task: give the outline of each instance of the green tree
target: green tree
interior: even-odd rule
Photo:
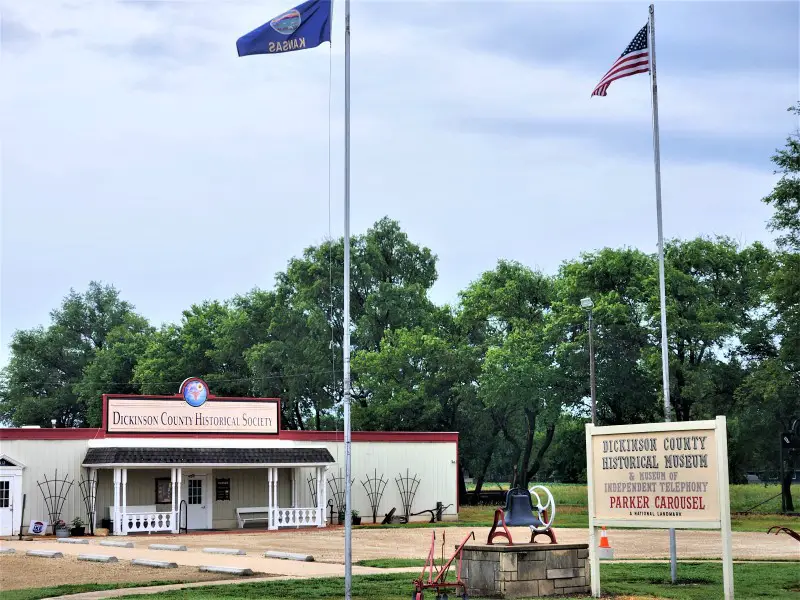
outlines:
[[[225,388],[232,396],[262,395],[264,382],[252,371],[248,358],[253,349],[269,340],[270,327],[275,316],[277,297],[276,292],[254,289],[246,294],[235,296],[227,305],[228,310],[219,323],[213,347],[209,352],[214,365],[228,379]]]
[[[50,426],[51,419],[55,419],[58,426],[65,427],[85,426],[89,421],[87,412],[89,397],[80,395],[79,385],[85,370],[106,346],[111,332],[116,332],[112,339],[122,335],[122,330],[141,331],[146,322],[133,312],[133,306],[120,299],[119,292],[112,286],[92,281],[82,295],[71,289],[60,308],[52,311],[50,326],[15,332],[12,339],[10,362],[4,370],[0,387],[0,418],[15,425],[31,425]]]
[[[768,279],[769,287],[768,327],[762,336],[766,341],[760,345],[748,377],[736,391],[739,410],[737,416],[745,443],[752,454],[754,463],[783,467],[785,476],[782,482],[783,501],[788,510],[792,510],[791,480],[800,452],[794,450],[784,451],[784,465],[779,464],[779,453],[774,449],[781,433],[791,430],[792,421],[800,417],[800,131],[796,127],[786,140],[785,147],[777,151],[772,160],[781,176],[773,191],[762,200],[775,210],[769,224],[770,229],[778,234],[776,240],[778,248],[775,268]],[[800,101],[789,111],[800,117]]]
[[[474,380],[478,363],[475,349],[464,344],[457,338],[450,338],[419,328],[411,330],[399,329],[386,332],[378,351],[363,351],[354,356],[354,366],[360,374],[359,385],[370,392],[354,410],[353,418],[357,428],[369,430],[427,431],[456,431],[460,425],[458,417],[462,403],[475,400]]]
[[[781,177],[772,192],[761,201],[771,206],[775,211],[769,223],[770,230],[780,233],[776,241],[779,247],[788,252],[800,253],[800,130],[796,126],[794,131],[788,136],[785,148],[777,150],[772,159]],[[797,104],[787,110],[800,119],[800,100]]]
[[[548,333],[543,326],[526,329],[519,328],[510,334],[503,344],[488,349],[479,382],[479,393],[485,404],[492,412],[503,416],[501,430],[505,439],[512,447],[518,483],[524,485],[536,476],[555,435],[556,426],[563,409],[580,400],[582,384],[558,360],[556,345],[548,339]],[[545,434],[534,455],[536,433],[541,429]]]
[[[134,369],[133,380],[144,394],[176,394],[180,383],[189,376],[197,376],[205,379],[216,395],[237,394],[249,386],[249,375],[217,360],[216,350],[225,324],[230,316],[230,308],[217,300],[196,305],[184,311],[180,325],[169,324],[162,327],[151,336],[145,349]]]
[[[715,363],[729,358],[738,348],[740,338],[747,335],[751,328],[759,326],[759,320],[753,316],[766,299],[766,278],[774,263],[771,253],[759,243],[742,248],[732,239],[719,236],[713,239],[701,238],[683,241],[674,240],[667,244],[665,258],[666,274],[671,400],[677,420],[690,420],[696,417],[693,407],[709,393]],[[659,380],[661,376],[658,320],[660,316],[656,279],[654,272],[650,305],[653,325],[649,359],[653,380]]]
[[[330,417],[342,399],[341,361],[344,326],[342,315],[344,247],[342,239],[307,248],[301,258],[292,259],[285,272],[277,274],[276,309],[270,327],[269,339],[248,352],[247,359],[251,370],[266,392],[280,395],[285,403],[283,418],[287,427],[301,429],[337,425]],[[351,352],[378,351],[385,332],[395,329],[434,326],[437,311],[426,295],[436,278],[435,259],[430,250],[412,243],[396,222],[384,217],[364,234],[351,237]],[[365,402],[371,392],[363,387],[356,366],[351,375],[355,402]]]
[[[469,344],[475,346],[483,357],[478,383],[478,396],[493,424],[493,430],[501,433],[503,442],[511,447],[512,463],[521,483],[525,483],[535,476],[554,437],[556,424],[564,404],[575,402],[580,396],[573,372],[561,362],[563,357],[559,355],[560,330],[550,317],[554,288],[553,280],[516,262],[500,260],[495,270],[485,273],[462,293],[459,320]],[[537,429],[545,432],[540,444],[535,444]],[[497,442],[487,445],[487,451],[492,452],[498,449]],[[491,462],[491,453],[480,467],[487,468]],[[478,481],[483,482],[485,474],[485,470],[477,472]]]
[[[134,368],[143,354],[155,330],[147,322],[143,317],[132,314],[126,317],[126,323],[113,328],[108,334],[104,345],[96,354],[93,360],[87,364],[82,377],[75,385],[75,390],[78,395],[79,403],[86,406],[87,414],[86,425],[93,427],[100,427],[102,423],[102,394],[136,394],[141,392],[141,387],[133,382]]]
[[[589,396],[588,314],[580,307],[581,298],[590,297],[593,302],[593,343],[596,360],[597,423],[608,425],[625,424],[658,420],[661,415],[660,403],[655,400],[660,392],[648,372],[643,352],[652,341],[653,331],[648,306],[651,290],[650,276],[657,268],[655,258],[638,250],[606,248],[596,252],[583,254],[580,259],[562,264],[556,283],[556,299],[553,304],[554,316],[562,329],[561,352],[585,386],[583,394]]]
[[[780,357],[785,367],[789,372],[796,385],[800,385],[800,129],[796,129],[787,139],[785,148],[778,151],[771,159],[782,176],[770,195],[766,196],[763,201],[773,207],[775,212],[769,223],[770,229],[779,234],[776,241],[779,249],[778,266],[771,281],[772,294],[770,299],[774,302],[777,320],[775,331],[780,337]],[[790,111],[800,118],[800,101]]]

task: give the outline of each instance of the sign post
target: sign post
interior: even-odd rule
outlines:
[[[618,527],[673,529],[720,529],[722,537],[724,599],[734,599],[729,488],[727,465],[727,433],[725,416],[718,416],[715,420],[655,423],[599,427],[587,423],[586,428],[591,585],[593,597],[600,597],[600,579],[597,534],[597,527]]]

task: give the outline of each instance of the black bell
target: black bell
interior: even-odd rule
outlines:
[[[522,488],[513,488],[507,493],[506,500],[506,505],[504,510],[505,516],[505,522],[507,526],[532,526],[539,527],[543,525],[542,521],[535,515],[530,492]]]

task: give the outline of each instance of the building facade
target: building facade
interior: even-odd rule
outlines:
[[[98,429],[49,429],[27,428],[0,429],[0,536],[27,532],[31,521],[52,523],[54,515],[69,523],[75,516],[96,527],[107,527],[115,536],[135,533],[233,529],[247,527],[269,529],[328,526],[339,522],[339,512],[344,510],[344,450],[343,431],[289,431],[280,429],[280,402],[276,399],[214,397],[200,379],[185,380],[176,396],[104,395],[103,426]],[[429,520],[438,506],[442,520],[458,518],[457,488],[458,433],[352,432],[352,506],[366,524],[374,520],[380,523],[388,512],[414,520]]]

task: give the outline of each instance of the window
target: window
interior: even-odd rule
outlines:
[[[171,480],[167,478],[155,478],[155,504],[168,504],[172,502],[172,489]]]
[[[0,508],[9,508],[10,504],[10,481],[4,480],[0,482]]]
[[[188,479],[188,496],[187,501],[189,505],[197,505],[202,504],[202,480],[196,479]]]

